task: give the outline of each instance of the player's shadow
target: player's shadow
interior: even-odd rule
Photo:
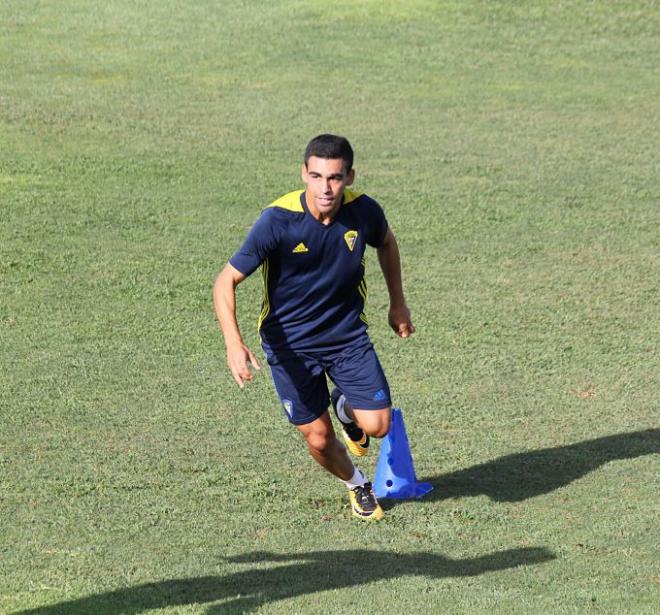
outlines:
[[[641,431],[611,435],[570,445],[543,449],[508,455],[464,469],[445,474],[421,479],[432,483],[434,488],[423,500],[442,500],[450,498],[485,495],[496,501],[505,502],[516,502],[550,492],[569,484],[610,461],[635,458],[660,452],[660,429],[649,429]],[[386,507],[394,506],[396,502],[392,500],[385,500]]]
[[[193,578],[165,580],[107,592],[32,610],[21,611],[19,615],[113,615],[119,613],[131,615],[145,612],[149,610],[197,604],[208,604],[207,614],[250,612],[266,604],[293,597],[331,590],[354,587],[376,581],[411,576],[422,576],[434,579],[475,576],[494,571],[543,563],[556,559],[552,553],[542,548],[516,548],[473,558],[453,559],[432,553],[423,552],[407,554],[361,550],[349,551],[322,551],[294,554],[276,554],[265,552],[256,552],[226,559],[231,563],[252,565],[249,569],[221,576],[208,576]]]

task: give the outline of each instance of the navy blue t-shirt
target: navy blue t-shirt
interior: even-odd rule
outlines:
[[[298,190],[283,196],[265,209],[250,231],[244,243],[228,262],[244,275],[249,275],[261,265],[264,282],[264,299],[259,320],[259,328],[264,345],[272,350],[287,349],[306,351],[319,351],[341,347],[364,334],[368,326],[364,310],[367,293],[365,277],[364,254],[366,246],[378,247],[382,245],[388,226],[383,210],[378,203],[366,195],[346,189],[342,206],[332,221],[326,226],[311,215],[307,207],[304,191]]]

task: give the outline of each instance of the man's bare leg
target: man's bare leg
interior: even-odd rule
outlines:
[[[377,520],[383,518],[383,511],[377,500],[372,487],[363,473],[356,469],[349,457],[345,448],[336,437],[328,412],[326,411],[321,417],[305,425],[296,426],[305,439],[311,455],[321,466],[344,482],[349,489],[349,496],[353,515],[364,520]]]
[[[344,405],[344,410],[349,417],[368,435],[372,437],[381,438],[387,435],[390,427],[391,419],[391,407],[374,410],[363,410],[351,408],[346,401]]]
[[[336,437],[328,412],[325,412],[322,416],[311,422],[297,427],[304,437],[311,455],[322,467],[343,481],[349,481],[355,472],[354,466],[348,455],[345,447]]]

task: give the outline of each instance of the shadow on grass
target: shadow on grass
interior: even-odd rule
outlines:
[[[167,580],[108,592],[32,610],[21,611],[19,615],[107,615],[119,613],[130,615],[144,612],[151,609],[222,602],[208,605],[207,614],[248,612],[268,603],[293,597],[330,590],[357,586],[376,581],[412,575],[436,578],[475,576],[489,572],[521,566],[538,564],[556,559],[552,553],[543,548],[519,548],[461,560],[456,560],[431,553],[402,554],[362,550],[350,551],[323,551],[295,554],[276,554],[265,552],[255,552],[226,560],[232,563],[257,564],[251,569],[226,575]],[[263,567],[266,562],[274,562],[277,566]]]
[[[508,455],[491,461],[447,474],[421,479],[432,482],[434,489],[423,499],[431,501],[470,496],[486,495],[495,501],[516,502],[550,492],[567,485],[610,461],[634,458],[660,452],[660,428],[613,435],[564,446]],[[386,508],[396,505],[396,501],[388,500]]]

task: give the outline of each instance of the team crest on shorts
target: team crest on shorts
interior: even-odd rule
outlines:
[[[349,230],[344,234],[344,238],[348,247],[350,251],[353,251],[358,235],[358,232],[354,230]]]
[[[293,407],[293,403],[292,401],[287,399],[283,399],[282,401],[282,405],[284,409],[289,417],[292,417]]]

